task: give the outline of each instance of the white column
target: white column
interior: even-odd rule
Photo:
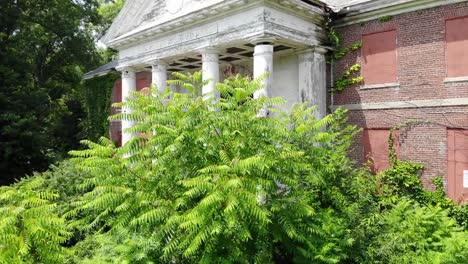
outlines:
[[[209,83],[202,87],[202,94],[206,100],[212,98],[216,103],[219,99],[219,92],[215,88],[215,84],[220,81],[219,70],[219,55],[217,50],[212,48],[201,50],[202,58],[202,71],[203,81],[209,80]]]
[[[160,92],[164,92],[166,88],[167,84],[167,63],[161,60],[157,60],[152,63],[152,84],[154,84],[158,90]]]
[[[125,101],[132,96],[130,93],[136,91],[136,75],[135,70],[129,67],[125,67],[121,69],[122,75],[122,100]],[[132,127],[135,123],[135,121],[122,120],[122,145],[125,145],[134,135],[133,133],[129,133],[125,132],[128,128]],[[132,111],[132,109],[128,107],[123,107],[121,112],[130,114]]]
[[[270,95],[272,79],[273,79],[273,55],[274,49],[273,45],[269,44],[261,44],[255,46],[254,51],[254,59],[253,64],[254,74],[253,72],[254,78],[262,77],[266,73],[268,74],[264,77],[263,84],[263,89],[257,90],[254,94],[254,98],[259,98],[263,96],[267,97]],[[263,109],[258,115],[264,117],[268,115],[267,109]]]
[[[299,84],[299,103],[308,102],[309,106],[315,105],[317,108],[315,112],[315,117],[318,119],[325,117],[327,112],[326,105],[327,98],[326,79],[326,60],[325,55],[327,51],[326,49],[319,47],[308,49],[298,53],[299,68],[298,72]]]

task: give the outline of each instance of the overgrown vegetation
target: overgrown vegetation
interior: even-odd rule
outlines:
[[[96,38],[103,34],[113,17],[122,5],[124,1],[98,0],[82,0],[78,1],[62,0],[49,1],[43,0],[0,0],[0,102],[2,106],[0,110],[0,185],[6,185],[21,177],[34,171],[45,171],[51,163],[62,160],[67,157],[67,151],[80,147],[79,141],[85,135],[87,139],[96,133],[87,129],[87,119],[95,113],[88,110],[87,93],[101,94],[105,87],[86,87],[81,82],[82,74],[109,61],[108,52],[96,49]],[[107,84],[108,90],[113,87]],[[104,120],[108,114],[104,113]]]
[[[279,98],[253,99],[251,95],[260,87],[260,81],[236,77],[216,85],[222,95],[220,102],[215,104],[200,97],[201,73],[190,75],[177,74],[177,83],[191,92],[183,94],[168,92],[160,94],[153,88],[154,96],[136,93],[126,104],[134,109],[133,114],[121,114],[113,118],[139,121],[130,131],[147,136],[135,138],[123,147],[116,147],[109,139],[101,138],[98,142],[84,141],[87,149],[73,152],[73,164],[65,163],[49,172],[21,182],[13,186],[0,188],[0,209],[4,217],[0,221],[0,263],[100,263],[468,263],[467,215],[455,213],[466,209],[449,202],[440,189],[433,193],[423,190],[418,176],[421,166],[397,161],[391,169],[375,176],[363,169],[356,169],[346,155],[357,128],[345,125],[344,110],[339,110],[319,121],[314,118],[313,109],[300,104],[289,113],[280,112],[276,107],[284,101]],[[267,105],[273,114],[268,118],[258,118],[258,112]]]

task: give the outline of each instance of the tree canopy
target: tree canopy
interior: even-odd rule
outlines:
[[[78,148],[80,139],[83,135],[83,120],[87,118],[85,112],[83,95],[86,90],[81,81],[82,74],[98,66],[105,60],[98,51],[95,44],[97,36],[102,34],[123,2],[119,0],[116,4],[108,1],[84,0],[79,1],[59,0],[7,0],[0,2],[0,169],[0,185],[9,183],[14,179],[36,171],[46,170],[51,162],[62,159],[70,149]]]

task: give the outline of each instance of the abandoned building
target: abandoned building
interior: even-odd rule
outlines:
[[[121,72],[121,79],[114,84],[113,102],[124,101],[130,91],[138,91],[153,84],[163,90],[172,72],[202,71],[204,79],[213,80],[202,89],[204,93],[214,92],[214,83],[238,73],[255,78],[269,72],[264,88],[257,96],[280,96],[287,100],[286,109],[296,103],[308,102],[317,106],[316,117],[322,117],[339,107],[348,109],[349,122],[362,128],[349,155],[361,164],[371,161],[372,170],[377,172],[389,167],[388,135],[392,130],[395,137],[395,149],[399,158],[425,164],[422,180],[426,188],[433,189],[431,179],[442,175],[448,196],[457,201],[468,200],[468,1],[463,0],[198,0],[127,0],[122,10],[102,40],[109,47],[118,50],[119,59],[86,74],[85,79],[95,78],[114,70]],[[111,139],[124,144],[133,135],[123,132],[132,122],[111,122]],[[341,56],[331,56],[337,49],[330,44],[329,34],[331,30],[340,37],[342,48],[353,47]],[[355,78],[341,92],[336,89],[337,80],[344,80],[346,73],[363,78]]]

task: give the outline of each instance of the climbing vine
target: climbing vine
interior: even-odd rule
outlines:
[[[88,138],[96,140],[103,136],[108,134],[108,117],[110,114],[111,96],[113,87],[115,82],[120,76],[116,73],[112,73],[105,76],[98,77],[87,81],[84,84],[83,102],[85,107],[86,117],[83,123],[83,138]]]
[[[406,196],[416,200],[421,204],[435,206],[436,205],[447,211],[448,215],[453,218],[461,229],[468,230],[468,205],[459,205],[446,196],[442,177],[435,177],[432,181],[435,187],[434,191],[428,191],[423,188],[420,176],[425,165],[408,161],[399,160],[397,156],[394,141],[394,132],[401,129],[401,128],[431,123],[427,121],[408,120],[395,126],[390,129],[388,137],[389,159],[391,167],[383,172],[381,176],[387,187],[385,195],[389,197],[386,200],[390,201],[398,197]]]
[[[362,42],[356,42],[346,47],[342,47],[342,37],[332,28],[329,33],[329,37],[331,44],[333,48],[333,52],[332,56],[333,60],[340,60],[346,56],[350,52],[358,50],[362,47]],[[348,86],[360,83],[364,80],[362,76],[357,76],[357,73],[359,73],[361,68],[361,64],[354,64],[346,70],[343,73],[334,83],[334,87],[333,87],[332,91],[337,91],[341,92]]]
[[[343,91],[346,87],[363,82],[363,77],[361,76],[352,76],[355,74],[360,72],[361,66],[360,64],[354,64],[343,73],[342,76],[335,81],[335,85],[334,90],[337,91]]]
[[[391,128],[389,132],[388,141],[389,157],[390,165],[392,165],[392,166],[396,164],[398,160],[397,158],[396,151],[394,143],[394,132],[401,129],[401,128],[419,124],[428,123],[424,121],[412,120],[406,120],[406,121],[399,124]]]

